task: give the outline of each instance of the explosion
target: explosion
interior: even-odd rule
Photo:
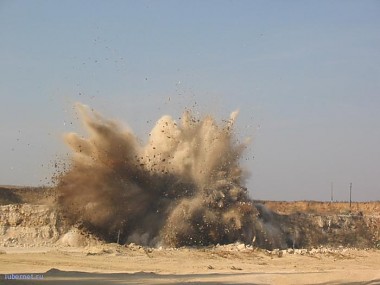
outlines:
[[[172,246],[223,244],[239,241],[249,244],[260,234],[256,229],[264,230],[258,219],[258,212],[243,185],[244,177],[239,160],[247,144],[236,143],[232,135],[237,112],[233,112],[228,120],[222,125],[218,125],[212,117],[207,116],[200,120],[195,119],[189,111],[184,112],[179,124],[168,115],[159,119],[149,135],[149,141],[143,146],[132,132],[124,129],[116,122],[105,118],[81,104],[76,105],[88,134],[88,138],[83,138],[74,133],[67,134],[64,139],[74,152],[70,168],[60,176],[57,188],[60,194],[58,202],[60,209],[69,220],[82,226],[107,241],[125,243],[133,242],[142,245],[155,246],[159,245]],[[266,243],[265,238],[258,239]]]

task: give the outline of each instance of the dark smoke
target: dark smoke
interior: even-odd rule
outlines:
[[[66,135],[65,140],[74,152],[70,169],[61,175],[57,188],[60,194],[59,205],[65,216],[73,223],[77,223],[107,241],[124,243],[129,242],[152,246],[163,245],[170,246],[223,244],[238,241],[250,244],[255,237],[260,234],[263,223],[257,220],[258,211],[248,196],[246,188],[242,186],[243,173],[239,165],[239,159],[246,145],[234,143],[233,134],[233,126],[237,113],[232,113],[230,119],[223,125],[218,125],[210,116],[197,121],[188,111],[184,113],[180,123],[176,123],[170,116],[164,116],[158,121],[150,134],[146,145],[141,145],[131,131],[122,129],[116,122],[106,119],[83,105],[78,103],[77,107],[89,136],[85,139],[74,133]],[[260,242],[265,244],[265,236]]]

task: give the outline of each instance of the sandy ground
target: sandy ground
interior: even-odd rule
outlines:
[[[139,284],[380,284],[380,250],[370,250],[340,249],[323,253],[319,252],[286,253],[270,252],[251,248],[238,250],[234,248],[223,247],[196,249],[191,248],[171,249],[148,249],[136,246],[127,247],[114,245],[105,245],[101,247],[71,248],[0,248],[0,284]],[[34,274],[33,277],[41,277],[35,274],[43,275],[43,279],[27,280],[8,280],[9,274]]]

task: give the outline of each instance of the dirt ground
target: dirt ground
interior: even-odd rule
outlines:
[[[2,248],[0,256],[0,284],[142,284],[380,284],[380,250],[332,249],[321,248],[312,250],[303,250],[269,251],[246,247],[239,245],[235,246],[231,245],[209,248],[151,249],[133,245],[123,246],[110,244],[102,246],[81,248],[58,247],[52,248]],[[35,274],[31,278],[44,278],[31,280],[20,279],[16,280],[9,280],[10,274],[20,278],[25,274]]]
[[[375,242],[370,250],[355,243],[356,248],[342,247],[341,236],[336,235],[337,239],[329,248],[329,243],[315,244],[315,248],[278,250],[270,251],[240,244],[195,248],[147,248],[132,244],[123,245],[89,242],[82,236],[70,231],[68,235],[61,231],[56,212],[48,207],[54,200],[54,194],[50,188],[30,188],[0,187],[0,218],[0,284],[56,284],[60,285],[73,284],[85,285],[100,284],[318,284],[380,284],[380,250],[375,241],[379,241],[379,224],[380,202],[356,203],[350,208],[348,203],[296,202],[284,202],[260,201],[275,212],[285,215],[296,213],[324,214],[319,219],[321,226],[318,231],[325,230],[330,235],[339,230],[349,236],[352,232],[359,241],[358,236],[368,239],[373,238]],[[367,231],[362,231],[359,225],[361,221],[370,221]],[[307,228],[315,227],[308,218],[304,220],[305,225],[297,225]],[[323,219],[332,221],[331,234]],[[87,241],[81,244],[77,239]],[[333,225],[334,218],[338,222]]]

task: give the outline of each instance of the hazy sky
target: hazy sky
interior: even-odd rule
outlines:
[[[329,200],[332,181],[336,200],[349,200],[349,182],[353,183],[353,201],[380,200],[380,1],[101,1],[0,1],[0,184],[40,185],[50,181],[56,160],[62,160],[69,151],[60,137],[65,132],[82,130],[71,106],[77,101],[85,103],[107,116],[120,120],[135,131],[142,141],[146,141],[150,129],[161,115],[170,114],[176,119],[187,106],[202,114],[211,113],[220,121],[236,109],[240,110],[236,137],[242,140],[247,137],[254,139],[241,162],[251,175],[246,184],[253,198],[260,199],[291,200]]]

